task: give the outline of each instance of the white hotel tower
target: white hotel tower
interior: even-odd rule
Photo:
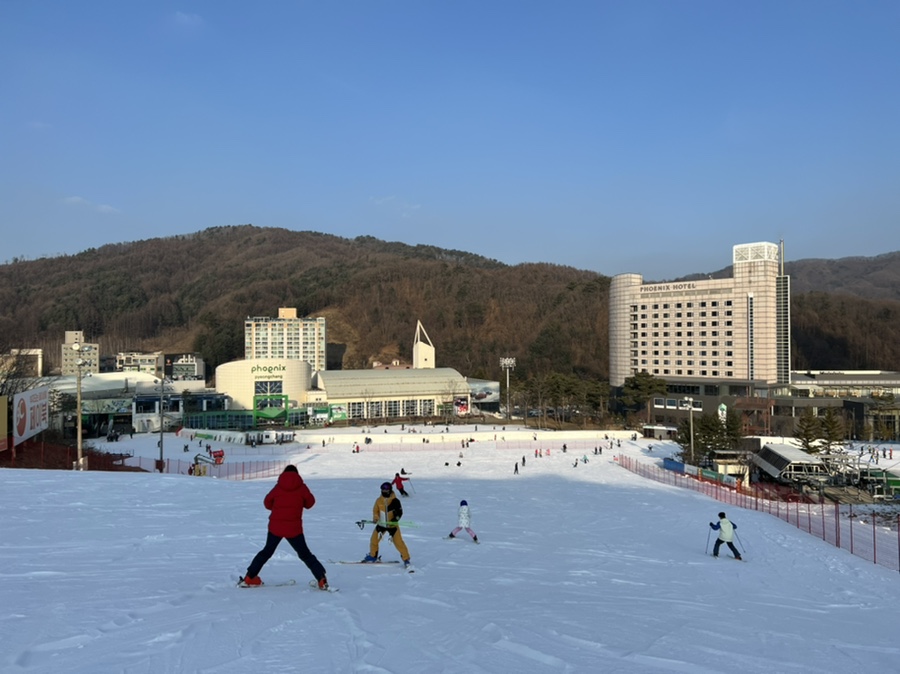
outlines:
[[[763,242],[733,246],[733,278],[645,284],[641,275],[628,273],[612,277],[610,291],[610,385],[621,387],[626,379],[641,370],[665,379],[671,390],[719,389],[718,395],[766,396],[788,387],[790,379],[790,278],[783,273],[783,251],[778,244]]]

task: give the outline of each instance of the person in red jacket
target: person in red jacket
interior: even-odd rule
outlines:
[[[279,477],[275,487],[264,497],[264,505],[270,512],[267,539],[264,548],[257,553],[248,568],[246,574],[241,580],[241,584],[247,586],[257,586],[263,584],[258,574],[267,561],[271,558],[282,539],[285,538],[312,573],[316,579],[319,589],[328,590],[326,574],[323,566],[307,546],[303,532],[302,520],[303,510],[312,508],[315,503],[315,497],[304,482],[293,464],[288,464]]]
[[[410,478],[401,477],[399,473],[395,473],[395,477],[392,481],[393,486],[397,489],[400,494],[405,497],[409,495],[408,494],[403,487],[403,482],[409,480]]]

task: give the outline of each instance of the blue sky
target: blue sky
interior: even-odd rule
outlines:
[[[787,259],[873,255],[900,249],[900,2],[485,2],[367,1],[313,2],[52,2],[0,3],[0,261],[75,252],[108,243],[198,231],[207,227],[248,223],[462,249],[510,263],[544,261],[611,274],[636,271],[651,280],[726,267],[733,243],[786,240]]]

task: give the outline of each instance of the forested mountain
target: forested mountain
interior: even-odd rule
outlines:
[[[127,350],[200,351],[212,366],[243,356],[243,320],[248,316],[276,316],[279,307],[296,307],[301,315],[327,317],[330,348],[344,368],[367,368],[373,360],[410,359],[416,322],[421,319],[437,349],[437,365],[453,367],[470,376],[498,379],[500,356],[517,357],[517,377],[535,376],[554,371],[605,380],[608,373],[608,276],[551,264],[508,265],[466,252],[386,242],[369,237],[347,239],[325,234],[243,226],[211,228],[191,235],[109,245],[68,256],[27,261],[18,260],[0,266],[0,350],[17,347],[40,347],[50,365],[57,364],[65,330],[83,330],[87,340],[100,342],[103,354]],[[839,261],[804,261],[810,264],[793,263],[794,367],[900,369],[900,301],[889,270],[849,289],[878,299],[848,296],[845,292],[797,292],[801,288],[833,289],[821,270]]]

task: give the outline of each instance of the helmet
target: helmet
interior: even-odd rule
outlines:
[[[381,491],[390,491],[392,490],[392,486],[390,482],[385,482],[381,484]]]
[[[468,505],[466,500],[462,500],[460,503],[460,506],[466,506]]]

